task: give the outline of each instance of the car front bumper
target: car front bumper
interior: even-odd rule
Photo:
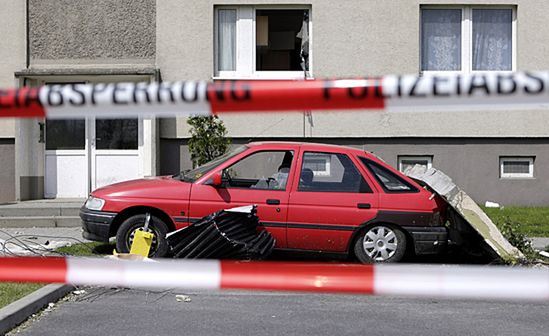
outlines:
[[[108,242],[110,237],[110,227],[117,213],[106,212],[100,211],[90,210],[85,208],[81,208],[79,214],[82,221],[83,234],[83,238],[90,240],[104,242]]]
[[[445,250],[448,244],[448,232],[447,228],[443,227],[403,227],[411,234],[413,241],[416,255],[431,254],[436,254],[440,253]]]

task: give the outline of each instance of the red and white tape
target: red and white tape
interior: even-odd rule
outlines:
[[[152,262],[70,257],[61,258],[17,257],[2,257],[0,261],[0,281],[62,283],[85,285],[161,288],[202,289],[207,290],[232,289],[352,293],[376,295],[401,295],[421,297],[549,301],[549,269],[467,266],[409,265],[393,265],[379,264],[373,265],[264,262],[249,262],[206,260],[160,260]]]
[[[0,89],[0,117],[31,117],[70,118],[91,116],[108,117],[118,117],[142,115],[169,116],[188,115],[207,115],[234,112],[249,112],[359,109],[397,111],[426,111],[508,109],[549,109],[549,72],[526,72],[506,73],[490,72],[490,73],[387,76],[382,77],[330,80],[275,81],[188,81],[153,83],[127,83],[55,85],[36,88]]]

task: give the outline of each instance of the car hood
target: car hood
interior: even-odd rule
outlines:
[[[189,183],[174,179],[170,176],[162,176],[158,177],[146,178],[121,182],[102,187],[92,192],[93,196],[105,199],[120,198],[124,198],[128,197],[135,198],[174,199],[187,199],[190,192],[191,184]]]

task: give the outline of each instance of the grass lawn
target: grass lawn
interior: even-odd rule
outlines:
[[[0,308],[1,308],[25,296],[42,287],[44,285],[42,284],[15,283],[0,283]]]
[[[95,242],[78,244],[77,244],[56,249],[56,252],[63,255],[84,256],[88,256],[112,254],[114,248],[115,248],[114,244]],[[43,284],[15,283],[0,283],[0,308],[1,308],[23,297],[44,286]]]
[[[482,207],[482,208],[492,220],[495,224],[499,226],[506,221],[519,224],[517,226],[518,231],[530,237],[549,237],[549,207],[504,207],[503,209],[495,208],[488,208]]]

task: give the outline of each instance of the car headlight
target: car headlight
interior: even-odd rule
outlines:
[[[88,209],[90,210],[94,210],[101,211],[105,203],[105,200],[91,196],[87,199],[87,200],[84,206]]]

